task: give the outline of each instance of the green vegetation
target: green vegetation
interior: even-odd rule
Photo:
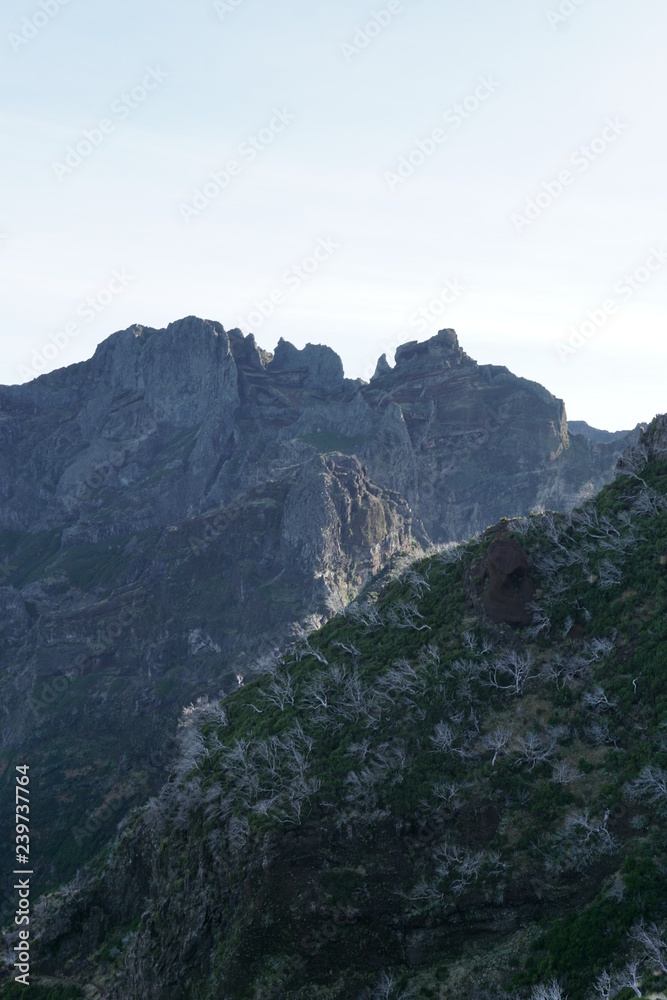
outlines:
[[[24,1000],[27,994],[31,1000],[83,1000],[84,995],[78,986],[44,985],[39,982],[35,982],[33,977],[27,989],[24,985],[14,982],[0,985],[0,1000]]]

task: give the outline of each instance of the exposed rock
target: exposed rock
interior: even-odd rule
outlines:
[[[293,384],[319,389],[329,393],[335,393],[343,387],[344,377],[343,365],[337,354],[330,347],[310,344],[300,350],[281,338],[277,346],[272,360],[266,368],[270,374],[279,373],[282,378],[289,377]]]
[[[409,342],[398,347],[395,353],[395,369],[397,374],[404,375],[408,373],[429,372],[476,364],[460,347],[456,333],[451,329],[445,329],[438,332],[436,336],[425,342]]]
[[[638,442],[628,447],[619,458],[616,469],[618,474],[623,474],[630,470],[636,470],[648,461],[667,461],[667,414],[656,416],[646,428],[641,427]]]
[[[504,623],[512,625],[527,625],[531,620],[530,602],[534,599],[535,588],[529,577],[530,563],[522,548],[515,540],[507,538],[498,538],[491,543],[482,560],[470,569],[469,592],[474,601],[480,601],[489,617],[496,623]]]
[[[588,439],[600,443],[605,443],[627,439],[629,443],[631,439],[635,439],[642,425],[638,425],[632,430],[624,430],[612,432],[592,427],[586,421],[578,421],[568,420],[568,426],[571,434],[579,434]]]
[[[385,375],[390,373],[392,369],[387,360],[387,356],[383,353],[378,360],[374,374],[370,380],[373,381],[378,379]]]
[[[596,443],[569,433],[563,404],[538,384],[514,377],[505,367],[479,366],[461,350],[454,330],[443,330],[428,341],[400,346],[392,369],[382,357],[369,385],[344,378],[341,360],[330,348],[309,344],[301,350],[282,340],[272,357],[236,329],[227,333],[219,323],[188,317],[161,331],[136,326],[115,334],[99,346],[93,358],[21,386],[0,387],[0,526],[13,530],[48,530],[64,527],[63,544],[73,545],[155,528],[217,508],[266,481],[282,477],[317,454],[337,451],[357,455],[377,485],[402,493],[434,542],[452,541],[479,531],[503,515],[526,513],[538,506],[567,507],[593,492],[609,477],[625,442]]]

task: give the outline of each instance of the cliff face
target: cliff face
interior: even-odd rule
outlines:
[[[5,533],[11,547],[8,583],[0,588],[3,613],[0,626],[2,747],[12,758],[28,759],[38,782],[31,827],[39,849],[36,865],[41,884],[75,870],[104,844],[124,814],[161,784],[173,752],[170,748],[182,704],[204,694],[217,695],[235,688],[254,663],[267,663],[299,623],[318,622],[343,605],[401,552],[421,551],[412,540],[412,514],[403,499],[372,484],[354,456],[316,456],[280,479],[262,483],[227,506],[168,526],[87,544],[62,543],[68,529],[58,528],[36,534]],[[9,836],[7,814],[1,819],[3,835]]]
[[[667,414],[657,415],[646,428],[640,428],[638,440],[625,450],[619,458],[616,468],[617,474],[623,474],[629,471],[635,471],[642,468],[647,461],[667,461]]]
[[[377,484],[402,494],[435,543],[469,536],[500,516],[526,512],[537,505],[568,506],[607,481],[625,442],[594,443],[568,432],[563,404],[539,385],[516,377],[503,367],[478,365],[461,350],[454,332],[446,329],[424,344],[406,344],[397,350],[395,368],[380,364],[370,384],[345,379],[340,360],[330,348],[309,345],[301,351],[282,340],[272,358],[238,331],[225,332],[219,324],[189,317],[159,332],[137,326],[109,337],[89,361],[44,376],[27,385],[0,388],[0,527],[31,532],[64,526],[63,544],[91,542],[157,527],[222,506],[261,483],[283,477],[319,453],[340,452],[357,455]]]
[[[442,331],[425,344],[406,344],[398,350],[394,369],[382,362],[370,384],[345,379],[340,358],[329,348],[309,345],[300,351],[282,340],[272,357],[238,331],[225,331],[219,324],[189,317],[160,331],[136,326],[109,337],[89,361],[46,375],[24,386],[0,387],[0,700],[3,706],[2,749],[29,757],[43,778],[35,814],[44,881],[68,874],[102,845],[122,815],[162,781],[179,710],[188,699],[227,691],[289,638],[291,624],[327,618],[402,553],[470,535],[503,515],[526,513],[537,505],[563,508],[610,477],[621,446],[594,444],[568,433],[563,404],[542,388],[495,366],[479,366],[462,351],[453,331]],[[0,836],[9,836],[6,814],[0,818]]]

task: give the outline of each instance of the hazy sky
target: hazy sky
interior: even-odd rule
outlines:
[[[667,18],[662,0],[471,0],[467,4],[436,0],[306,2],[301,0],[7,0],[0,13],[3,89],[0,233],[2,300],[0,383],[13,383],[90,356],[101,339],[136,322],[157,327],[192,313],[252,332],[268,350],[283,336],[296,344],[328,343],[342,355],[347,375],[369,378],[379,355],[410,339],[425,339],[443,327],[454,327],[465,350],[482,363],[498,363],[543,384],[565,400],[569,417],[616,430],[667,410],[667,224],[664,42]]]

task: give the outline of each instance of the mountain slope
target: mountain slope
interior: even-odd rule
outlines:
[[[218,324],[189,317],[161,331],[136,326],[111,336],[88,361],[0,392],[0,700],[4,708],[0,738],[0,768],[19,758],[31,760],[41,778],[35,813],[39,885],[58,884],[104,844],[126,811],[162,784],[181,705],[190,698],[227,692],[289,638],[293,623],[322,622],[404,552],[413,557],[430,544],[468,536],[505,514],[527,513],[537,505],[568,506],[610,477],[621,446],[592,444],[567,430],[563,404],[542,388],[495,366],[479,366],[463,352],[453,331],[442,331],[428,342],[400,347],[394,368],[382,363],[369,384],[345,379],[340,359],[329,348],[309,345],[300,351],[282,340],[272,357],[238,331],[226,331]],[[0,814],[0,839],[10,837],[9,815]]]
[[[348,600],[401,551],[421,551],[412,538],[412,515],[403,500],[371,483],[354,457],[317,457],[287,477],[261,485],[226,507],[161,530],[150,530],[103,542],[61,546],[61,528],[38,536],[5,532],[12,570],[0,593],[4,613],[0,629],[0,689],[4,711],[0,765],[8,782],[16,755],[31,762],[37,782],[32,820],[39,883],[67,878],[105,843],[126,811],[146,798],[163,782],[177,720],[184,701],[204,693],[221,694],[235,687],[248,666],[288,640],[293,624],[328,616],[327,602]],[[0,818],[0,831],[7,842],[11,817],[6,810]]]
[[[375,597],[350,607],[311,636],[301,638],[263,674],[222,701],[202,702],[183,711],[177,764],[159,796],[129,819],[107,859],[41,904],[37,968],[67,985],[92,984],[104,998],[215,998],[521,997],[585,999],[597,977],[610,976],[609,996],[640,995],[666,987],[664,936],[667,884],[667,417],[657,419],[623,463],[620,477],[577,511],[501,522],[475,541],[419,563]]]

